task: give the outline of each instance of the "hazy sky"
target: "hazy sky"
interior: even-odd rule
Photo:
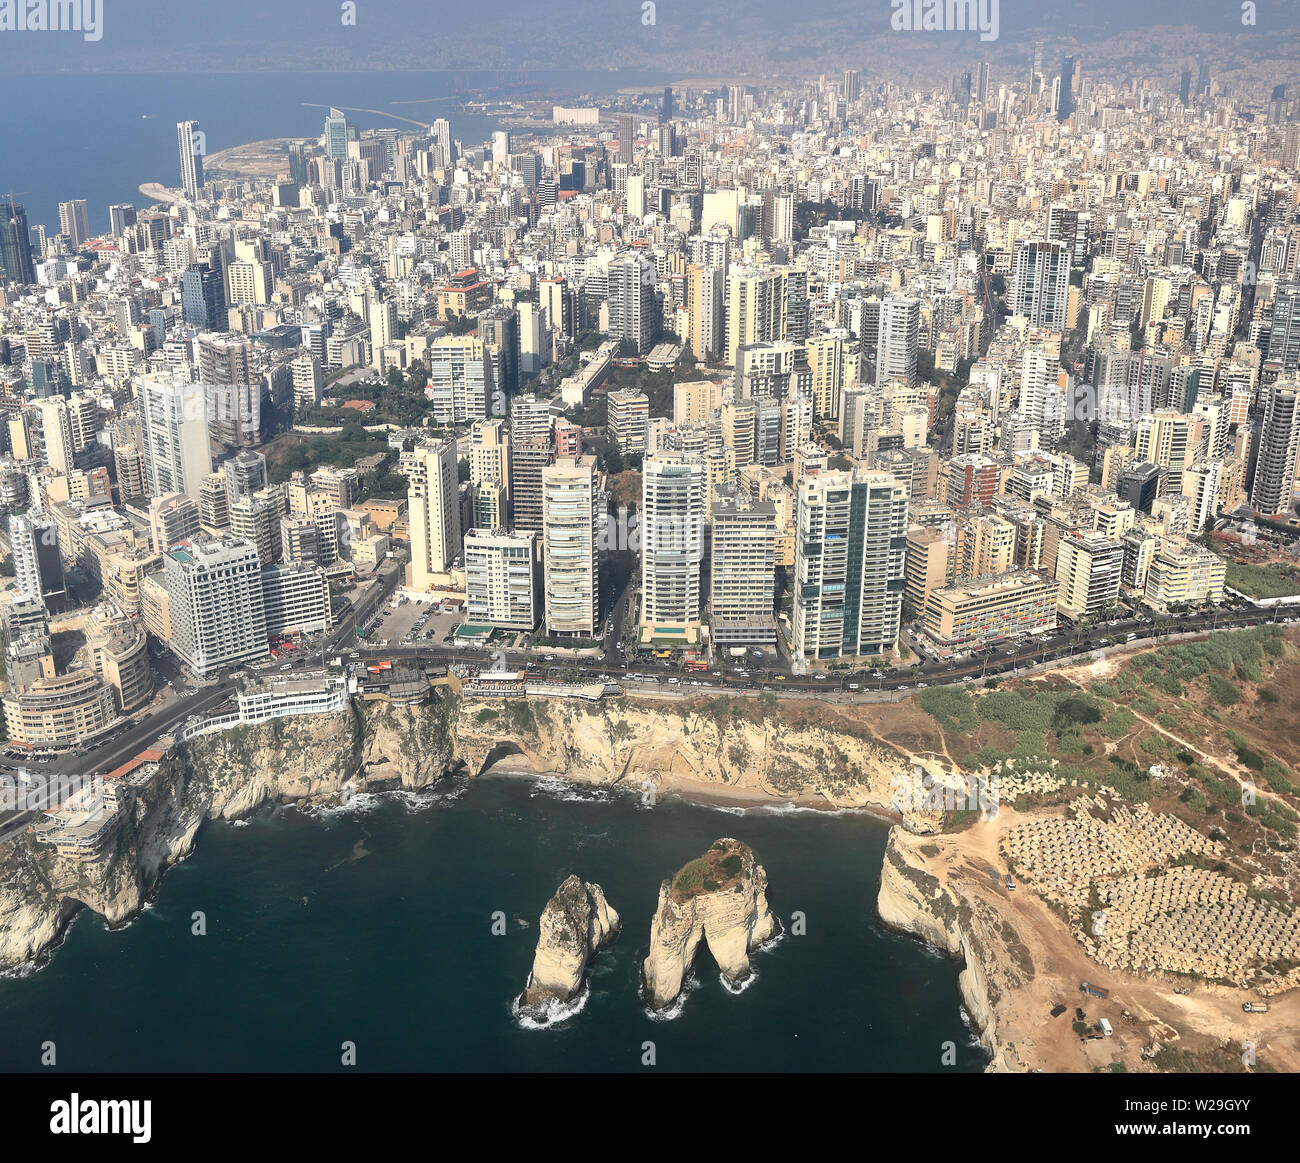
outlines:
[[[448,57],[464,52],[466,66],[481,64],[492,51],[571,68],[630,63],[630,57],[663,54],[655,63],[672,69],[676,48],[685,40],[694,48],[734,49],[736,37],[797,38],[805,19],[854,39],[889,33],[890,0],[821,0],[806,9],[783,0],[657,0],[654,32],[643,27],[640,0],[479,0],[470,4],[451,4],[441,0],[356,0],[356,25],[344,27],[339,0],[79,0],[102,8],[103,39],[88,45],[75,33],[0,33],[0,67],[86,70],[127,67],[222,69],[234,54],[257,67],[273,67],[277,55],[298,61],[315,52],[323,65],[383,66],[397,53],[406,67],[417,67],[424,51],[434,66],[448,67]],[[1084,39],[1153,24],[1189,24],[1204,32],[1243,33],[1239,0],[998,0],[1001,49],[1033,36],[1064,34]],[[1300,20],[1298,0],[1259,0],[1255,35],[1269,39],[1294,33]]]

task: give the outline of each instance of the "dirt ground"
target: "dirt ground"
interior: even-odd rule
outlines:
[[[962,896],[982,898],[1012,925],[1033,961],[1035,971],[1028,985],[1003,993],[996,1005],[999,1042],[1013,1044],[1024,1069],[1071,1072],[1107,1069],[1121,1059],[1130,1073],[1155,1069],[1141,1058],[1140,1049],[1154,1040],[1177,1051],[1189,1051],[1207,1070],[1237,1065],[1250,1042],[1260,1066],[1286,1072],[1300,1071],[1300,990],[1269,999],[1269,1014],[1245,1014],[1240,1006],[1255,994],[1177,978],[1146,978],[1107,969],[1090,960],[1065,923],[1039,896],[1024,887],[1009,892],[1005,886],[1005,866],[998,850],[1001,835],[1029,816],[1004,807],[993,821],[977,822],[961,833],[901,839],[919,855],[926,871],[959,889]],[[1090,1024],[1105,1016],[1114,1028],[1114,1037],[1085,1042],[1072,1030],[1076,1007],[1082,1007]],[[1079,984],[1085,980],[1111,991],[1106,1000],[1082,993]],[[1066,1012],[1053,1019],[1049,1012],[1058,1002],[1067,1005]],[[1136,1025],[1122,1019],[1124,1009],[1136,1018]],[[991,868],[1000,873],[997,885],[987,871]],[[1175,987],[1189,989],[1186,995],[1175,994]]]

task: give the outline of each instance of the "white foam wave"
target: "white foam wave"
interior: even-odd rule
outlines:
[[[643,1011],[650,1020],[657,1022],[670,1022],[680,1017],[684,1009],[687,998],[699,986],[699,982],[694,976],[690,976],[683,984],[682,988],[678,995],[670,1004],[659,1010],[655,1010],[648,1006],[643,1007]]]
[[[557,999],[549,999],[535,1006],[524,1005],[522,993],[513,1000],[511,1008],[512,1014],[520,1027],[529,1030],[543,1030],[555,1028],[577,1016],[585,1008],[590,996],[590,990],[585,984],[578,994],[568,1002],[562,1002]]]

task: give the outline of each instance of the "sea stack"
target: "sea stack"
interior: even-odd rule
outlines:
[[[616,910],[609,906],[599,885],[584,882],[577,875],[570,875],[559,887],[541,914],[538,939],[532,971],[522,1001],[527,1007],[540,1007],[553,1000],[563,1003],[571,1000],[581,991],[590,960],[595,953],[613,940],[620,928],[620,920]]]
[[[729,837],[717,840],[703,856],[686,864],[674,877],[662,883],[651,930],[650,950],[643,967],[645,994],[652,1009],[663,1009],[678,997],[702,937],[726,980],[735,986],[750,976],[749,952],[778,932],[778,923],[769,909],[766,897],[767,875],[748,845]]]

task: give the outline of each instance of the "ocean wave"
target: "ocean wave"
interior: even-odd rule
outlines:
[[[670,1022],[680,1017],[684,1009],[687,998],[699,987],[700,981],[692,974],[685,980],[677,997],[668,1005],[661,1009],[656,1010],[648,1006],[643,1006],[643,1011],[646,1017],[655,1022]]]
[[[229,822],[229,826],[233,828],[241,828],[248,827],[250,823],[249,819],[245,818],[243,819],[237,819]]]
[[[586,984],[570,1002],[561,1002],[557,999],[548,999],[535,1007],[523,1004],[523,992],[514,999],[511,1006],[511,1012],[520,1028],[530,1030],[545,1030],[555,1028],[577,1016],[585,1008],[590,997],[590,990]]]
[[[786,932],[784,927],[777,919],[778,928],[776,933],[765,941],[754,947],[751,952],[758,953],[764,953],[775,950],[784,940],[786,936]]]
[[[531,799],[541,796],[569,803],[581,802],[602,803],[609,802],[610,796],[608,789],[577,783],[556,776],[535,776],[532,781],[533,787],[529,794]]]
[[[959,1012],[960,1020],[970,1036],[968,1046],[972,1048],[982,1048],[983,1045],[978,1032],[968,1012],[963,1004],[959,1003]]]
[[[724,973],[719,973],[719,978],[726,990],[735,995],[741,994],[757,981],[759,974],[751,967],[749,974],[743,979],[737,982],[731,982]]]

